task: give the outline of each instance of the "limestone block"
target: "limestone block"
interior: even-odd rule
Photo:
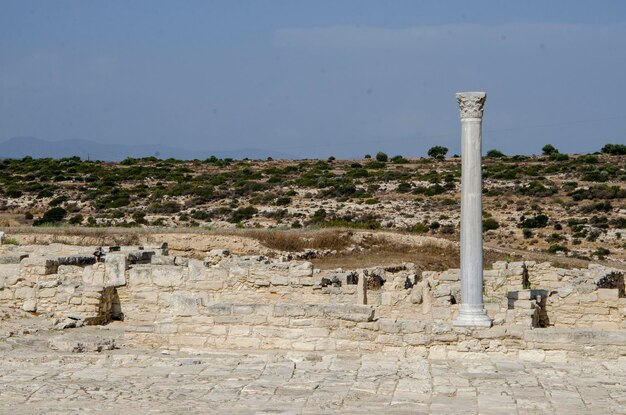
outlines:
[[[298,278],[294,280],[298,282],[294,282],[293,278],[291,284],[294,285],[300,285],[305,287],[309,287],[315,285],[315,282],[313,278],[305,277],[303,278]]]
[[[486,349],[485,348],[478,339],[469,339],[471,340],[466,340],[460,341],[457,345],[457,351],[460,352],[482,352]]]
[[[191,289],[200,290],[217,291],[221,291],[224,287],[224,281],[218,280],[209,280],[207,281],[197,281],[188,283],[187,286]]]
[[[497,270],[503,270],[507,269],[508,263],[504,261],[497,261],[492,264],[492,269]]]
[[[400,325],[400,331],[403,333],[411,334],[424,332],[426,329],[426,322],[422,321],[410,320],[403,320],[398,322]]]
[[[289,267],[288,276],[291,277],[313,277],[313,263],[306,261],[308,262],[300,262],[294,263]]]
[[[321,339],[316,341],[314,350],[319,351],[331,351],[336,350],[336,340],[329,338],[324,338],[326,339]]]
[[[418,346],[427,345],[432,343],[432,338],[430,335],[419,333],[414,333],[412,334],[404,334],[403,338],[404,343],[411,346]]]
[[[483,272],[483,276],[486,278],[496,278],[501,276],[501,274],[500,270],[492,269],[494,270],[484,270]]]
[[[438,306],[434,304],[433,304],[431,308],[431,314],[433,319],[442,320],[450,320],[451,318],[451,311],[449,307],[445,306]]]
[[[439,276],[439,280],[444,281],[460,281],[460,269],[449,269],[449,270],[442,272]]]
[[[307,313],[304,306],[299,305],[295,304],[275,304],[273,315],[277,317],[304,317]]]
[[[173,315],[178,316],[191,316],[199,314],[199,308],[202,304],[202,299],[195,296],[186,293],[178,292],[172,293],[170,307]]]
[[[177,266],[160,266],[152,268],[152,280],[155,285],[162,287],[178,287],[182,285],[183,281],[183,272],[184,268]]]
[[[597,291],[597,295],[599,300],[617,300],[619,297],[619,290],[617,289],[613,289],[599,288]]]
[[[518,359],[533,362],[542,362],[544,361],[546,356],[546,352],[543,350],[519,350],[518,353]]]
[[[233,306],[232,304],[212,304],[202,308],[202,313],[206,315],[213,316],[228,316],[232,314]]]
[[[438,345],[436,346],[432,346],[429,348],[428,355],[428,359],[433,360],[445,360],[447,357],[447,350],[446,346],[442,345]]]
[[[257,278],[250,281],[257,287],[266,287],[270,286],[270,281],[267,279],[261,279]]]
[[[152,286],[152,268],[156,269],[157,267],[146,265],[136,265],[128,270],[128,281],[129,285],[133,288],[143,286]]]
[[[83,297],[82,302],[83,305],[99,305],[101,302],[100,298],[87,297]]]
[[[174,265],[178,266],[182,266],[184,267],[188,266],[189,260],[188,258],[182,257],[175,257],[174,261]]]
[[[31,312],[36,312],[37,310],[37,301],[34,299],[29,299],[25,301],[24,302],[22,308],[24,311]]]
[[[14,292],[13,290],[8,288],[3,288],[5,289],[0,289],[0,300],[12,300],[14,296]]]
[[[15,289],[15,295],[14,295],[16,299],[28,299],[35,298],[35,289],[32,287],[24,286],[26,287],[20,287]]]
[[[329,304],[327,305],[321,305],[324,311],[324,315],[334,318],[338,318],[344,320],[358,322],[373,321],[375,310],[372,306],[364,305],[334,304]]]
[[[4,281],[4,286],[11,286],[16,284],[20,280],[24,278],[20,274],[20,264],[8,264],[6,265],[0,265],[0,276]]]
[[[168,256],[162,255],[155,255],[151,257],[151,264],[156,265],[175,265],[175,257]]]
[[[592,329],[609,330],[619,330],[621,327],[620,322],[600,321],[593,321],[592,324]]]
[[[207,252],[207,257],[203,260],[209,265],[212,265],[217,264],[225,258],[229,257],[231,252],[225,249],[214,249]]]
[[[381,295],[381,304],[383,305],[390,306],[396,303],[394,296],[394,293],[390,292],[383,292]]]
[[[146,291],[140,290],[142,291],[133,291],[132,296],[132,301],[143,305],[148,304],[152,305],[156,305],[158,302],[159,295],[158,291],[152,290],[144,290]],[[169,295],[169,293],[161,293],[162,295],[167,294]]]
[[[105,286],[112,287],[117,287],[126,285],[126,271],[129,267],[129,260],[127,255],[119,253],[108,253],[105,258]]]
[[[445,297],[449,297],[451,294],[451,289],[449,285],[445,284],[438,284],[432,292],[432,297],[434,298]]]
[[[57,291],[56,288],[43,288],[45,289],[40,289],[37,294],[38,298],[50,298],[55,296]]]
[[[423,290],[424,288],[422,283],[420,282],[412,287],[411,291],[410,300],[412,304],[421,304],[423,301]]]
[[[401,324],[396,321],[397,320],[391,319],[381,319],[378,321],[379,325],[378,326],[379,330],[385,333],[399,333],[401,330]]]
[[[155,255],[155,251],[149,251],[145,250],[141,247],[139,247],[139,250],[135,250],[126,252],[127,257],[130,264],[147,264],[151,262],[151,257]]]
[[[20,264],[23,259],[29,257],[29,255],[27,254],[2,254],[4,255],[0,255],[0,263],[1,265],[10,264]]]
[[[41,281],[35,285],[39,288],[54,288],[60,285],[61,285],[61,280],[55,279],[51,280]]]
[[[206,266],[204,261],[197,260],[193,259],[189,259],[187,264],[189,279],[191,281],[196,281],[205,280],[209,279],[208,270],[207,266]]]
[[[98,264],[93,266],[88,266],[83,269],[83,273],[82,275],[84,285],[104,285],[105,279],[105,272]]]
[[[272,276],[270,280],[271,285],[276,286],[286,286],[290,285],[290,279],[289,277],[281,276]]]
[[[26,274],[33,275],[48,275],[57,273],[58,268],[59,264],[58,260],[52,258],[46,257],[25,257],[20,263],[22,269]]]

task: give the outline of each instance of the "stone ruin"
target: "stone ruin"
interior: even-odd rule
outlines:
[[[565,361],[582,357],[616,358],[626,354],[626,302],[623,271],[593,264],[587,269],[559,269],[547,263],[523,262],[497,262],[484,273],[484,306],[493,323],[492,327],[457,327],[452,323],[462,301],[459,269],[417,272],[414,263],[365,269],[323,271],[315,269],[311,262],[273,260],[263,256],[236,256],[225,250],[213,250],[202,260],[168,255],[167,243],[154,247],[115,247],[104,249],[105,256],[98,263],[89,249],[66,246],[62,249],[80,251],[61,256],[51,256],[39,247],[25,252],[15,246],[0,256],[0,307],[48,318],[52,327],[61,330],[86,325],[101,325],[116,321],[123,326],[125,344],[175,350],[248,349],[276,349],[306,351],[340,351],[416,353],[435,358],[466,356],[476,353],[499,353],[540,361]]]
[[[499,353],[535,361],[567,361],[584,357],[616,358],[626,355],[626,301],[623,271],[593,264],[587,269],[558,269],[548,263],[522,262],[496,262],[490,270],[483,270],[481,140],[484,92],[457,93],[462,127],[461,246],[461,269],[418,273],[414,263],[367,269],[324,271],[314,269],[311,262],[271,260],[263,256],[235,256],[224,250],[211,250],[204,260],[169,256],[167,243],[154,247],[114,247],[77,252],[71,255],[42,255],[41,249],[25,252],[16,247],[0,257],[0,307],[49,317],[57,330],[122,320],[125,343],[168,349],[192,350],[221,349],[277,349],[307,351],[346,351],[398,353],[416,353],[436,359],[469,356],[473,353]]]

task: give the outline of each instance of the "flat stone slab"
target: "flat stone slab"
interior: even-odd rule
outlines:
[[[51,349],[63,352],[79,353],[88,352],[100,352],[106,350],[112,350],[116,348],[115,339],[107,338],[97,336],[88,336],[70,335],[63,335],[51,338],[48,342],[48,345]]]
[[[20,264],[21,261],[29,256],[28,254],[3,254],[1,255],[0,256],[0,264]]]
[[[67,343],[67,351],[38,350],[25,346],[4,352],[0,364],[0,385],[2,408],[10,408],[10,413],[150,413],[255,414],[456,414],[623,414],[626,406],[626,361],[583,361],[572,363],[540,363],[504,357],[475,356],[465,360],[429,360],[419,356],[405,357],[383,354],[304,352],[215,352],[193,355],[179,352],[127,349],[97,352],[71,353],[71,343]]]

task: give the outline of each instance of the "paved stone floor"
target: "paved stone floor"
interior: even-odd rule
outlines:
[[[583,361],[576,364],[534,363],[502,358],[486,358],[477,360],[437,361],[419,357],[405,358],[375,354],[293,353],[283,352],[251,353],[219,352],[197,355],[174,353],[168,355],[131,349],[76,354],[57,352],[13,349],[3,351],[0,361],[0,411],[4,414],[65,414],[73,412],[131,414],[160,413],[246,414],[499,414],[626,414],[626,363]]]

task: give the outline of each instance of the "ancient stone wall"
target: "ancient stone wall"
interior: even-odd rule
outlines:
[[[489,352],[521,355],[534,360],[562,360],[596,353],[615,357],[626,353],[625,302],[623,273],[596,265],[584,270],[566,270],[532,262],[498,263],[484,273],[486,307],[495,327],[480,330],[453,327],[451,323],[460,302],[460,270],[416,273],[414,264],[354,270],[318,271],[307,261],[275,261],[262,256],[230,256],[227,251],[213,251],[203,260],[169,256],[166,251],[142,251],[121,248],[108,252],[102,263],[86,257],[0,256],[0,306],[51,316],[60,328],[71,327],[74,320],[84,324],[102,324],[113,319],[123,320],[128,342],[169,348],[192,349],[230,348],[407,352],[429,353],[440,357],[463,353]]]

